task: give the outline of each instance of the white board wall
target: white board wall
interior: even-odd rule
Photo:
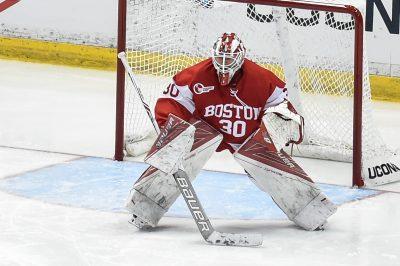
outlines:
[[[67,1],[57,0],[22,0],[19,3],[0,13],[0,35],[5,36],[29,38],[53,41],[95,45],[110,47],[116,47],[118,0],[71,0]],[[400,37],[399,32],[400,0],[364,0],[368,15],[366,15],[368,53],[371,73],[392,76],[400,76]],[[242,14],[238,19],[247,19],[246,14]]]

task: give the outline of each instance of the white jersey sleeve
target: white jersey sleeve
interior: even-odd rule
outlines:
[[[287,100],[287,90],[284,88],[276,87],[274,91],[268,99],[264,107],[264,110],[268,109],[270,107],[276,106],[283,102],[286,98]]]
[[[171,99],[177,102],[186,108],[192,115],[195,110],[195,105],[193,99],[193,94],[190,89],[188,85],[179,86],[173,81],[162,94],[161,98],[167,99]]]

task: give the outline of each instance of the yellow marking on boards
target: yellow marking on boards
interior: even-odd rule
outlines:
[[[0,59],[20,60],[21,61],[78,67],[115,71],[116,67],[116,49],[94,46],[52,42],[28,39],[16,38],[0,38]],[[133,62],[133,68],[136,73],[166,76],[171,76],[187,67],[197,63],[205,58],[193,57],[186,55],[167,55],[156,52],[131,51],[127,53],[128,61]],[[311,91],[311,87],[315,87],[315,82],[319,82],[319,86],[324,88],[329,94],[336,95],[343,93],[343,91],[351,91],[348,84],[351,84],[352,75],[348,73],[344,72],[324,70],[315,70],[304,68],[300,68],[300,75],[301,84],[305,91]],[[372,99],[377,100],[396,102],[400,102],[400,78],[383,76],[371,75],[370,78],[371,83]],[[263,64],[264,67],[273,70],[282,71],[281,67],[271,64]],[[346,80],[349,82],[335,83],[334,80]],[[319,79],[311,79],[312,75]]]
[[[105,70],[115,70],[116,62],[116,49],[91,46],[77,45],[65,43],[60,43],[18,38],[0,38],[0,58],[30,62],[72,66]]]

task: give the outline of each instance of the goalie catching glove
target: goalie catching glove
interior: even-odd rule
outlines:
[[[288,146],[291,144],[299,144],[303,141],[304,127],[304,118],[298,114],[292,104],[289,101],[285,100],[283,102],[275,106],[267,108],[263,117],[263,123],[268,126],[268,132],[274,143],[277,150],[279,151],[286,146]]]

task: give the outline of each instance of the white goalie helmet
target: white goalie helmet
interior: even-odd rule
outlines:
[[[217,71],[218,77],[220,84],[224,86],[228,85],[234,75],[241,67],[244,61],[245,57],[246,50],[242,42],[235,33],[223,33],[214,44],[212,51],[212,60],[214,67]]]

